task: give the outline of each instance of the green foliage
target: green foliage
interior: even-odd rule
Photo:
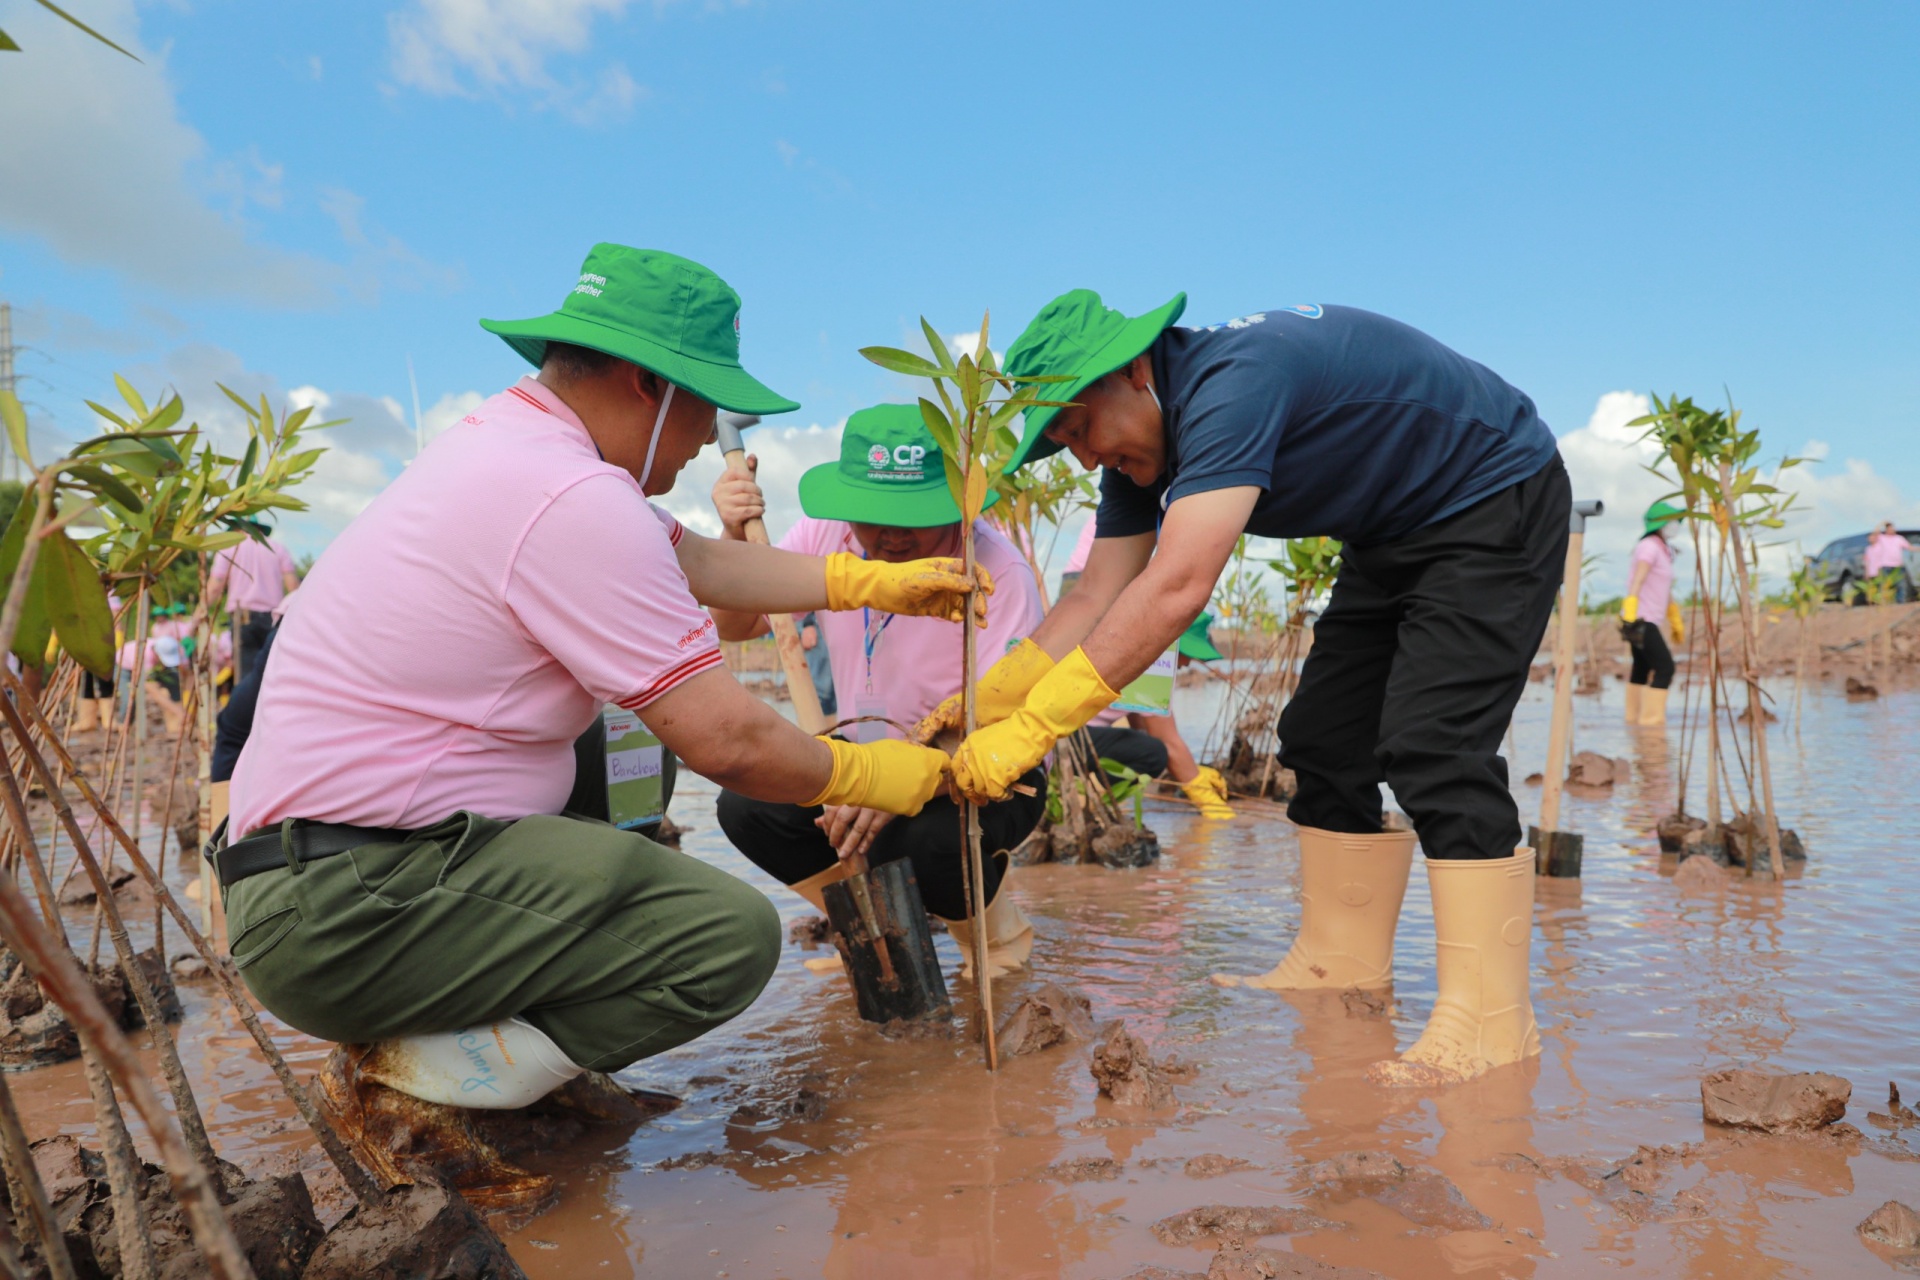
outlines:
[[[1098,762],[1109,779],[1108,790],[1110,799],[1115,803],[1131,803],[1134,824],[1136,828],[1144,827],[1144,801],[1150,778],[1119,761],[1101,756]]]
[[[1711,520],[1724,534],[1731,520],[1746,528],[1780,529],[1795,496],[1760,478],[1762,469],[1754,461],[1761,449],[1759,432],[1739,430],[1740,410],[1706,410],[1687,398],[1672,397],[1665,401],[1654,395],[1654,411],[1627,424],[1648,428],[1642,438],[1656,441],[1675,475],[1670,477],[1657,466],[1647,468],[1666,479],[1678,478],[1680,489],[1667,498],[1680,497],[1688,520]],[[1774,469],[1774,477],[1802,461],[1796,458],[1783,458]]]
[[[6,528],[11,522],[15,512],[22,501],[26,487],[21,481],[0,481],[0,528]]]

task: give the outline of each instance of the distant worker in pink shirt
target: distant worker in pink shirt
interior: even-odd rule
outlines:
[[[804,555],[693,534],[649,503],[714,436],[716,407],[760,415],[796,409],[739,364],[739,296],[707,268],[667,253],[597,244],[556,313],[530,320],[482,323],[538,369],[443,432],[326,550],[283,616],[230,792],[234,842],[216,852],[236,966],[262,1005],[299,1031],[340,1043],[318,1083],[325,1107],[351,1136],[373,1115],[410,1117],[414,1150],[466,1153],[456,1185],[485,1211],[542,1206],[553,1183],[505,1163],[476,1136],[463,1107],[522,1107],[587,1070],[609,1072],[692,1040],[744,1012],[769,980],[781,944],[776,911],[747,883],[633,832],[560,812],[576,781],[574,743],[610,702],[631,711],[690,769],[760,801],[918,813],[946,779],[947,755],[897,740],[856,745],[806,736],[726,672],[707,605],[745,611],[871,610],[961,619],[971,586],[953,559],[881,563],[850,554]],[[360,1142],[372,1169],[393,1168],[393,1151]]]
[[[1633,659],[1626,689],[1625,720],[1629,725],[1662,726],[1666,723],[1666,705],[1676,668],[1672,653],[1654,619],[1665,617],[1674,645],[1684,644],[1685,630],[1682,612],[1673,594],[1675,546],[1684,510],[1663,501],[1652,504],[1644,515],[1644,535],[1633,549],[1628,589],[1622,603],[1622,635],[1629,645]]]
[[[807,555],[849,554],[880,565],[960,554],[961,514],[949,493],[941,453],[915,405],[879,405],[852,414],[843,430],[840,459],[809,469],[798,483],[804,517],[780,540],[779,547]],[[800,804],[763,799],[732,787],[720,794],[719,823],[741,853],[824,911],[823,887],[852,873],[847,859],[864,853],[873,864],[909,858],[928,912],[944,920],[970,958],[971,916],[962,883],[963,849],[956,806],[944,795],[933,798],[917,816],[900,817],[871,806]],[[814,614],[826,642],[841,720],[865,720],[842,731],[856,740],[897,740],[962,686],[962,624],[936,617],[903,617],[881,609],[857,608]],[[1036,827],[1045,808],[1045,777],[1037,768],[1026,778],[1035,795],[1014,794],[982,806],[989,961],[994,977],[1024,964],[1031,947],[1032,927],[1008,890],[1009,853]],[[992,611],[977,644],[983,668],[1027,637],[1045,617],[1039,587],[1029,564],[1008,538],[983,518],[975,526],[976,556],[996,583]],[[764,497],[753,476],[728,473],[715,484],[712,497],[728,540],[745,541],[745,523],[765,513]],[[722,640],[736,641],[763,635],[771,628],[761,613],[714,609]]]
[[[225,598],[238,634],[236,683],[252,668],[285,600],[299,587],[300,581],[292,555],[282,543],[268,535],[266,525],[253,521],[255,536],[216,553],[209,571],[207,605],[216,608]]]
[[[1886,521],[1870,534],[1864,556],[1865,578],[1870,581],[1886,576],[1894,580],[1896,600],[1903,603],[1913,598],[1914,590],[1912,581],[1906,571],[1906,555],[1914,547],[1898,530],[1893,521]]]

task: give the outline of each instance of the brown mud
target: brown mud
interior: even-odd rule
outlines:
[[[1912,827],[1920,694],[1897,672],[1879,699],[1849,703],[1836,685],[1809,691],[1802,721],[1772,726],[1780,814],[1815,854],[1778,883],[1660,852],[1653,824],[1676,809],[1673,738],[1621,726],[1618,681],[1578,704],[1577,745],[1634,766],[1616,785],[1565,797],[1559,827],[1585,835],[1584,879],[1538,886],[1532,959],[1543,1055],[1449,1090],[1378,1090],[1365,1069],[1413,1041],[1434,1001],[1434,952],[1424,868],[1416,861],[1399,935],[1397,987],[1382,993],[1222,991],[1207,975],[1277,961],[1298,927],[1298,855],[1291,827],[1263,815],[1205,824],[1182,801],[1148,806],[1165,856],[1136,872],[1060,863],[1023,869],[1013,887],[1036,926],[1033,968],[995,983],[1003,1021],[1049,982],[1086,999],[1090,1025],[1122,1021],[1156,1062],[1175,1065],[1170,1107],[1124,1106],[1100,1095],[1090,1066],[1100,1039],[1064,1039],[986,1072],[968,1027],[974,997],[950,937],[935,939],[954,996],[956,1033],[928,1035],[862,1024],[842,976],[810,974],[791,945],[762,1000],[730,1027],[621,1072],[620,1083],[675,1095],[682,1105],[636,1126],[556,1125],[511,1158],[554,1181],[557,1205],[506,1237],[514,1261],[535,1280],[596,1276],[865,1277],[1388,1276],[1583,1277],[1629,1270],[1656,1276],[1870,1277],[1915,1264],[1890,1200],[1913,1205],[1920,1127],[1881,1099],[1888,1080],[1915,1082],[1911,1029],[1920,1018],[1920,886],[1896,851]],[[182,982],[182,1050],[220,1151],[254,1178],[303,1171],[322,1225],[336,1224],[351,1206],[240,1029],[207,984]],[[1700,1081],[1730,1068],[1832,1073],[1855,1090],[1844,1119],[1812,1133],[1772,1134],[1707,1124]],[[69,1062],[9,1076],[32,1136],[93,1136],[80,1064]],[[813,912],[729,850],[711,819],[712,787],[684,775],[674,814],[691,827],[685,849],[763,887],[791,923]],[[1516,780],[1545,760],[1547,689],[1531,686],[1516,718]],[[300,1075],[312,1075],[331,1049],[269,1022]],[[1181,719],[1209,723],[1205,683],[1176,691]],[[1680,892],[1675,879],[1694,861],[1722,877],[1708,892]],[[1515,786],[1523,824],[1537,820],[1538,793]],[[1792,700],[1791,681],[1771,680],[1776,705]],[[84,943],[90,908],[69,916]]]

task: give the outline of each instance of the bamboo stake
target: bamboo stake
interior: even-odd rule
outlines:
[[[997,1045],[988,962],[988,932],[981,830],[977,806],[962,796],[960,808],[966,847],[966,879],[972,917],[973,970],[988,1070],[997,1070]],[[974,615],[976,591],[969,590],[962,619],[963,643],[962,701],[964,734],[970,737],[977,727],[975,685],[977,661]],[[973,526],[963,511],[962,532],[963,573],[970,583],[975,579],[976,564]],[[969,423],[967,472],[982,464],[972,456],[977,450]]]
[[[206,937],[196,927],[109,809],[105,807],[57,738],[48,742],[69,773],[84,801],[99,815],[134,867],[164,903],[181,931],[218,981],[234,1009],[298,1111],[358,1201],[372,1208],[385,1201],[381,1191],[347,1148],[338,1134],[316,1109],[305,1089],[301,1087],[252,1007],[251,1001],[227,960],[216,952]],[[16,678],[0,667],[0,678],[41,727],[45,727],[44,715]],[[17,714],[9,700],[0,697],[0,715],[17,723]],[[46,777],[47,763],[35,754],[36,772]]]
[[[40,924],[12,878],[0,876],[0,926],[4,926],[7,942],[70,1021],[85,1044],[90,1041],[110,1081],[128,1097],[148,1129],[194,1237],[216,1280],[253,1280],[254,1273],[235,1241],[209,1177],[187,1148],[169,1114],[145,1076],[138,1054],[113,1022],[73,956]]]
[[[53,1212],[4,1073],[0,1073],[0,1156],[4,1156],[11,1203],[14,1207],[16,1224],[29,1228],[52,1280],[78,1280],[70,1254]]]
[[[1582,563],[1583,529],[1570,532],[1565,562],[1560,607],[1560,621],[1555,650],[1555,686],[1550,725],[1549,745],[1538,826],[1543,833],[1557,831],[1559,811],[1571,726],[1578,597]]]
[[[199,1108],[172,1035],[167,1029],[155,993],[131,945],[124,919],[113,899],[112,887],[63,795],[36,751],[30,757],[42,773],[41,782],[60,825],[65,828],[94,886],[100,911],[104,916],[118,962],[146,1022],[187,1143],[210,1176],[218,1177],[219,1169]],[[0,774],[0,799],[11,821],[21,825],[21,852],[33,870],[36,884],[47,877],[36,843],[27,824],[26,808],[11,770]],[[10,706],[4,711],[10,728],[24,742],[27,727]]]
[[[1770,867],[1776,882],[1784,877],[1783,853],[1767,752],[1768,746],[1762,718],[1765,714],[1757,671],[1757,623],[1744,563],[1739,525],[1730,518],[1728,534],[1741,569],[1737,582],[1743,633],[1743,668],[1748,691],[1748,707],[1754,730],[1754,767],[1760,778],[1769,843]],[[1719,465],[1723,493],[1732,491],[1732,476],[1729,464],[1723,460]],[[1750,855],[1747,860],[1750,875],[1754,860]]]

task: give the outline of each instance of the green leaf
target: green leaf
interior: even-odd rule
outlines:
[[[114,423],[124,431],[132,430],[132,424],[122,418],[117,414],[94,401],[88,400],[84,403],[98,415]]]
[[[133,385],[120,374],[114,373],[114,380],[123,400],[134,410],[135,414],[144,419],[150,414],[144,399]]]
[[[244,485],[251,474],[258,455],[259,438],[250,439],[235,482],[240,485]]]
[[[41,586],[42,574],[37,564],[34,576],[28,588],[21,617],[14,636],[13,651],[25,665],[36,666],[44,661],[46,648],[51,636],[51,623],[47,616]],[[0,603],[8,594],[25,545],[27,532],[37,508],[38,494],[30,486],[23,494],[8,528],[0,538]]]
[[[241,408],[251,422],[255,413],[255,407],[247,400],[243,398],[223,384],[216,384],[223,393],[234,403]]]
[[[73,16],[49,0],[37,0],[41,6],[98,41],[138,62],[142,61],[127,50]]]
[[[874,363],[893,372],[915,377],[938,377],[942,372],[940,367],[919,356],[898,349],[885,347],[869,347],[860,349],[860,354]]]
[[[919,320],[941,372],[950,376],[955,371],[951,354],[946,342],[924,316]]]
[[[964,507],[966,495],[966,478],[951,454],[943,452],[942,459],[951,497],[957,507]]]
[[[129,487],[97,466],[78,464],[65,468],[66,474],[78,480],[132,512],[143,511],[142,499]]]
[[[169,430],[184,414],[184,401],[176,395],[158,407],[143,426],[143,430],[156,431]]]
[[[938,407],[922,396],[918,401],[923,421],[945,456],[953,456],[956,451],[956,437],[951,423]]]
[[[97,566],[62,528],[44,542],[41,556],[47,571],[44,585],[46,609],[62,646],[83,668],[102,678],[111,678],[114,671],[114,626],[111,606]]]
[[[15,454],[30,471],[34,469],[28,445],[27,420],[24,409],[12,389],[0,389],[0,420],[4,420],[7,436]]]
[[[9,37],[4,30],[0,30],[0,52],[9,51],[20,51],[20,46]]]

